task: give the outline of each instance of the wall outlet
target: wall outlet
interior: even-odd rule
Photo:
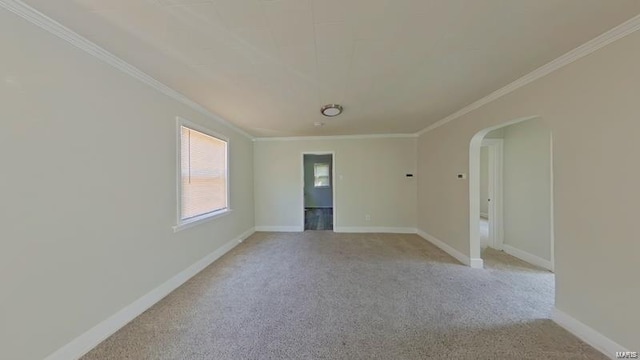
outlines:
[[[365,215],[365,219],[366,221],[370,221],[371,219],[371,215]]]

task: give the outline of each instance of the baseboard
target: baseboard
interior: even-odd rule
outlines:
[[[417,234],[423,238],[447,253],[456,259],[463,264],[469,266],[476,268],[483,268],[483,263],[482,259],[470,259],[469,257],[442,241],[420,229],[417,229]]]
[[[408,234],[414,234],[418,231],[414,228],[394,227],[347,227],[341,226],[339,227],[335,227],[333,231],[340,233],[385,233]]]
[[[630,351],[590,327],[562,311],[554,307],[552,316],[552,320],[559,325],[583,341],[604,354],[606,356],[612,359],[616,359],[616,352],[626,352]]]
[[[484,267],[483,259],[481,258],[470,258],[469,262],[469,266],[472,268],[483,269]]]
[[[338,233],[390,233],[413,234],[417,233],[415,228],[389,227],[335,227],[334,231]],[[256,226],[255,230],[262,232],[303,232],[304,228],[300,226]]]
[[[481,218],[488,219],[488,213],[482,213],[481,211],[480,216]]]
[[[46,360],[61,360],[78,359],[142,313],[218,259],[254,233],[253,227],[234,239],[226,243],[216,250],[151,291],[73,340],[44,359]]]
[[[551,261],[549,261],[527,252],[506,244],[502,244],[502,250],[508,254],[520,259],[531,264],[541,267],[548,270],[553,271],[553,267]]]
[[[303,232],[304,228],[301,226],[256,226],[254,231],[267,232]]]

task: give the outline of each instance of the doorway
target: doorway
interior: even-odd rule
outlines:
[[[554,267],[553,194],[553,157],[551,129],[540,117],[530,117],[517,120],[480,131],[472,139],[470,149],[469,190],[470,200],[470,263],[472,267],[482,268],[485,250],[489,249],[489,253],[501,251],[513,257],[535,266],[552,272]],[[495,135],[499,131],[499,139],[489,137],[490,133]],[[483,183],[483,171],[485,178]]]
[[[502,185],[503,173],[503,139],[497,138],[485,138],[482,141],[480,157],[480,244],[482,249],[489,247],[500,250],[502,250],[503,236],[502,216],[503,202]]]
[[[334,191],[335,187],[334,180],[334,153],[303,153],[302,163],[303,173],[303,208],[304,230],[333,230],[335,216],[334,205],[335,195]]]

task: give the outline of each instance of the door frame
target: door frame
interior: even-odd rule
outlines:
[[[488,148],[488,186],[489,184],[488,194],[490,201],[488,207],[489,235],[489,246],[502,251],[504,241],[503,212],[503,151],[504,143],[503,139],[483,139],[481,146]]]
[[[331,164],[331,178],[332,184],[331,188],[332,192],[332,206],[333,228],[332,230],[334,233],[337,226],[336,192],[337,185],[336,182],[336,156],[335,151],[303,151],[300,156],[301,176],[301,207],[302,213],[301,226],[303,233],[305,230],[305,215],[304,217],[305,205],[304,193],[305,181],[304,156],[307,155],[331,155],[332,159]]]
[[[483,268],[483,261],[480,255],[480,234],[479,230],[480,206],[480,151],[485,136],[491,131],[511,125],[529,120],[540,119],[540,116],[536,115],[519,118],[486,128],[477,132],[471,139],[469,149],[469,255],[469,266],[475,268]],[[551,228],[550,234],[551,260],[548,269],[555,273],[555,227],[554,175],[554,140],[553,131],[550,131],[550,218]],[[496,201],[500,204],[500,209],[497,215],[503,222],[503,206],[500,201]]]
[[[469,266],[473,268],[484,268],[480,252],[480,235],[479,231],[480,205],[480,151],[483,139],[491,131],[521,122],[538,118],[538,115],[519,118],[509,121],[480,130],[471,138],[469,148],[469,193],[469,252]]]

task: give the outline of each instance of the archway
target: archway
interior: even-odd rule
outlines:
[[[484,263],[482,257],[480,223],[481,213],[480,188],[481,156],[481,148],[486,135],[495,130],[505,128],[520,123],[532,120],[540,120],[540,116],[531,116],[517,119],[486,128],[480,131],[473,136],[470,143],[469,162],[469,226],[470,266],[476,268],[484,268]],[[545,245],[549,252],[548,256],[541,257],[533,256],[525,251],[521,251],[510,245],[505,245],[503,250],[501,243],[498,249],[530,263],[553,271],[554,255],[553,220],[553,191],[552,150],[552,138],[548,126],[543,125],[548,133],[548,141],[549,147],[545,153],[549,156],[548,160],[549,166],[549,177],[545,185],[549,187],[543,193],[550,198],[545,199],[545,210],[538,215],[543,217],[548,228],[549,244]],[[504,215],[501,195],[493,197],[492,210],[494,235],[500,238],[502,234],[502,228]],[[546,239],[546,226],[539,228],[544,231]]]

